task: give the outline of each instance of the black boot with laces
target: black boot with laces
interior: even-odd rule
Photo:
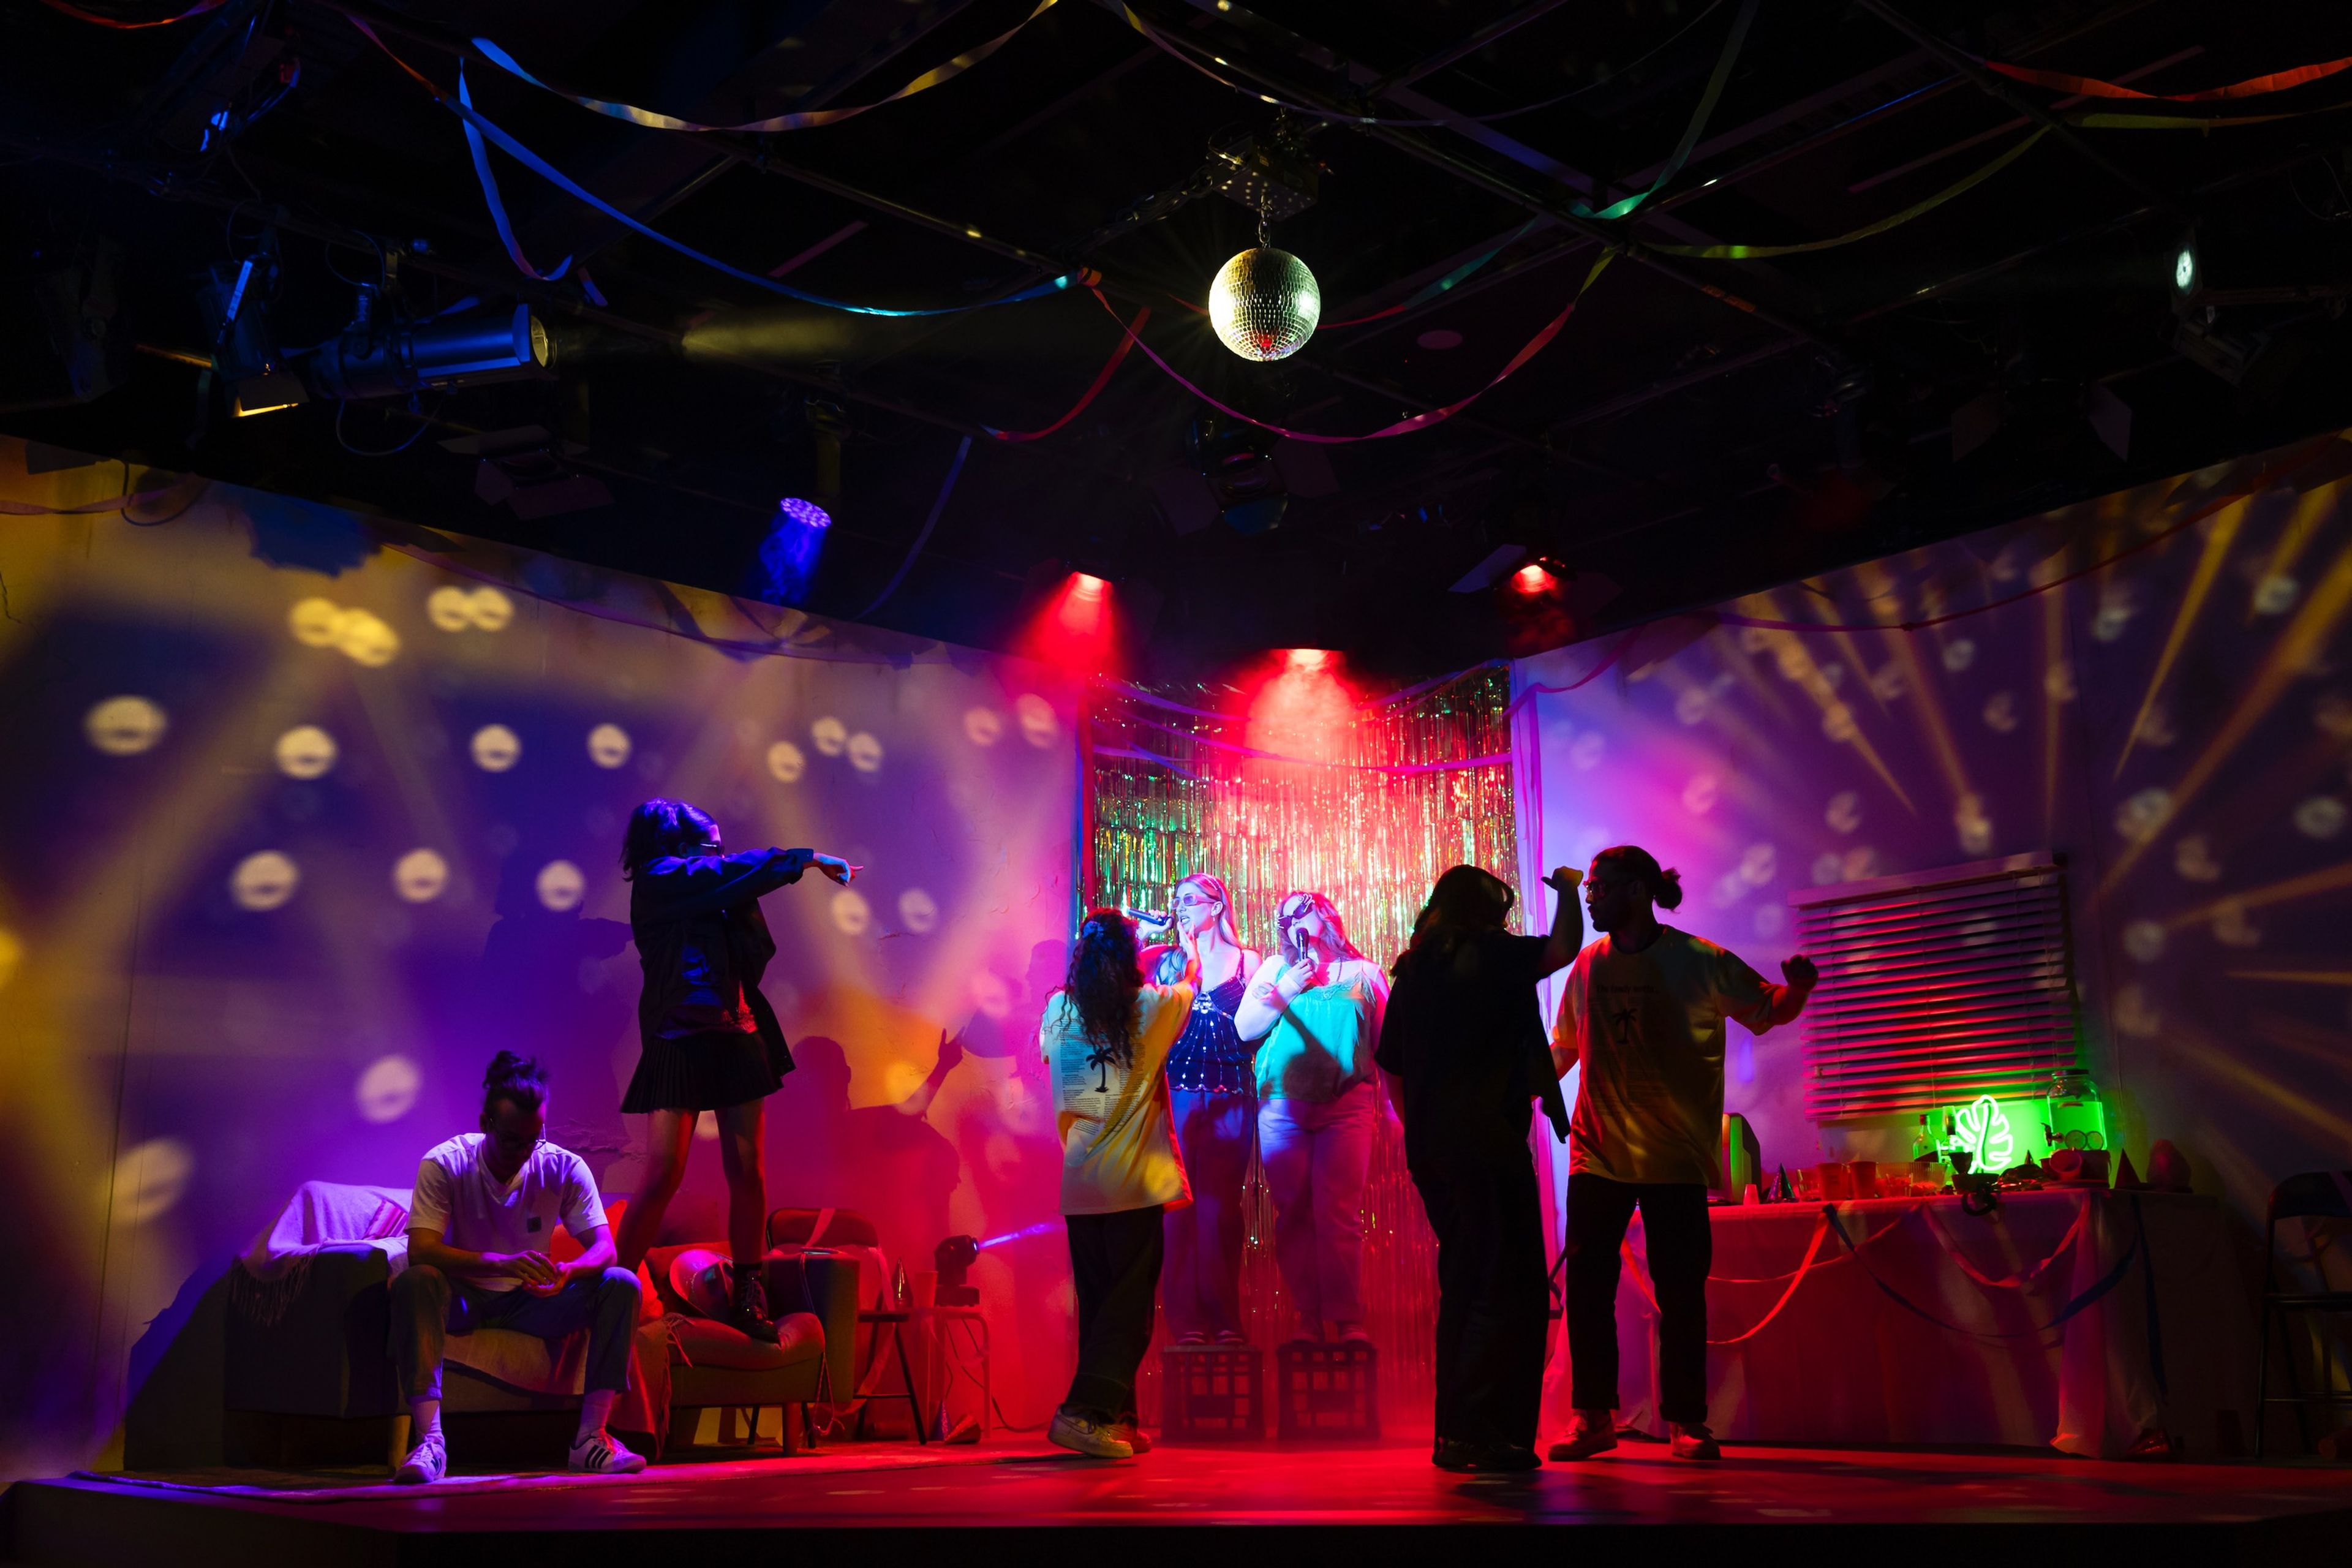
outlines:
[[[729,1319],[730,1324],[751,1339],[769,1343],[778,1342],[780,1331],[769,1314],[761,1276],[758,1270],[739,1268],[734,1271],[734,1287]]]

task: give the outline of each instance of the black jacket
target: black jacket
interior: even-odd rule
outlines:
[[[1513,936],[1496,929],[1467,937],[1440,950],[1408,954],[1398,965],[1375,1060],[1399,1079],[1408,1166],[1435,1168],[1511,1154],[1524,1148],[1530,1122],[1529,1101],[1538,1101],[1559,1138],[1567,1135],[1568,1117],[1541,1022],[1537,989],[1547,938]]]
[[[633,881],[630,923],[645,976],[638,1007],[641,1035],[646,1041],[712,1032],[760,1034],[779,1070],[790,1070],[791,1059],[774,1014],[758,984],[776,948],[757,900],[768,892],[798,880],[811,858],[810,851],[771,847],[727,855],[656,858],[637,871]]]

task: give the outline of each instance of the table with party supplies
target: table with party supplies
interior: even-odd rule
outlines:
[[[2252,1445],[2255,1336],[2252,1265],[2242,1258],[2219,1200],[2200,1195],[2086,1184],[2002,1192],[1990,1215],[1969,1213],[1957,1194],[1818,1199],[1713,1209],[1714,1261],[1708,1287],[1710,1425],[1723,1438],[1795,1444],[2046,1445],[2074,1456],[2113,1458],[2172,1451],[2202,1459],[2244,1451]],[[1619,1297],[1620,1425],[1657,1435],[1654,1304],[1639,1220],[1628,1237]],[[1558,1335],[1547,1383],[1547,1427],[1565,1426],[1570,1406],[1565,1333]]]

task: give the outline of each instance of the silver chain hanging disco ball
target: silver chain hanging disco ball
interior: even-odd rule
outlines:
[[[1223,267],[1213,284],[1209,303],[1210,321],[1223,343],[1238,356],[1256,362],[1280,361],[1301,349],[1311,336],[1319,320],[1320,288],[1306,263],[1289,253],[1264,246],[1236,254]]]

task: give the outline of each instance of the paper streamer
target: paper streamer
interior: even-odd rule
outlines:
[[[2031,68],[1989,59],[1979,59],[1979,63],[1989,69],[2017,81],[2086,97],[2180,102],[2224,100],[2261,96],[2285,90],[2352,68],[2352,56],[2256,77],[2227,86],[2184,93],[2148,93],[2103,79]]]
[[[1547,220],[1540,215],[1529,220],[1489,250],[1437,279],[1403,301],[1360,317],[1319,323],[1318,331],[1351,327],[1396,316],[1435,299],[1448,291],[1489,264],[1504,250]]]
[[[955,486],[971,446],[971,437],[966,436],[961,438],[950,466],[922,527],[898,570],[877,595],[855,618],[861,620],[869,617],[898,587],[930,536]]]
[[[741,123],[719,124],[694,121],[621,103],[563,91],[537,78],[490,40],[478,37],[470,42],[483,58],[522,81],[593,111],[647,128],[677,132],[738,134],[765,134],[837,123],[950,81],[993,55],[1059,1],[1042,0],[1033,11],[1009,29],[916,78],[885,98],[855,107],[790,113]]]
[[[1066,289],[1074,281],[1089,283],[1099,275],[1082,269],[999,299],[956,306],[905,310],[858,305],[810,293],[776,279],[735,267],[656,230],[585,189],[467,104],[444,91],[389,47],[364,19],[345,12],[344,18],[436,100],[495,145],[563,192],[632,231],[696,262],[761,289],[812,305],[854,314],[883,318],[925,318],[950,315],[1052,296]]]
[[[479,184],[496,231],[513,265],[527,278],[543,281],[558,281],[569,268],[572,258],[569,255],[551,271],[543,272],[533,267],[520,247],[488,160],[482,137],[470,120],[460,121]],[[463,59],[458,65],[457,97],[459,104],[470,110],[471,100]]]
[[[1399,421],[1377,430],[1360,435],[1329,435],[1297,430],[1265,422],[1223,403],[1181,374],[1122,322],[1129,339],[1167,375],[1196,397],[1230,416],[1286,437],[1313,444],[1339,445],[1394,437],[1428,428],[1461,412],[1510,375],[1540,352],[1567,322],[1588,290],[1618,252],[1603,249],[1568,304],[1514,355],[1499,372],[1477,390],[1454,403]],[[1091,291],[1116,321],[1118,312],[1097,289]]]
[[[1645,190],[1596,210],[1580,202],[1573,210],[1580,216],[1612,221],[1630,215],[1666,185],[1679,173],[1694,149],[1724,90],[1759,5],[1759,0],[1743,0],[1699,103],[1682,137],[1656,180]]]
[[[72,18],[110,29],[125,31],[142,30],[169,26],[219,9],[226,0],[203,0],[177,15],[149,21],[126,21],[88,11],[65,0],[41,0],[48,8]]]
[[[1756,246],[1731,244],[1688,246],[1643,242],[1645,248],[1677,257],[1709,259],[1759,259],[1820,251],[1849,245],[1895,229],[1953,200],[2008,167],[2049,134],[2046,127],[2034,130],[2027,137],[1966,177],[1909,207],[1868,225],[1831,238],[1793,244]]]
[[[1046,426],[1025,432],[1007,431],[986,426],[982,426],[992,438],[1009,443],[1030,442],[1052,435],[1067,425],[1093,402],[1105,387],[1137,340],[1135,335],[1149,320],[1151,309],[1144,306],[1131,322],[1124,323],[1126,331],[1092,384],[1068,411]]]

